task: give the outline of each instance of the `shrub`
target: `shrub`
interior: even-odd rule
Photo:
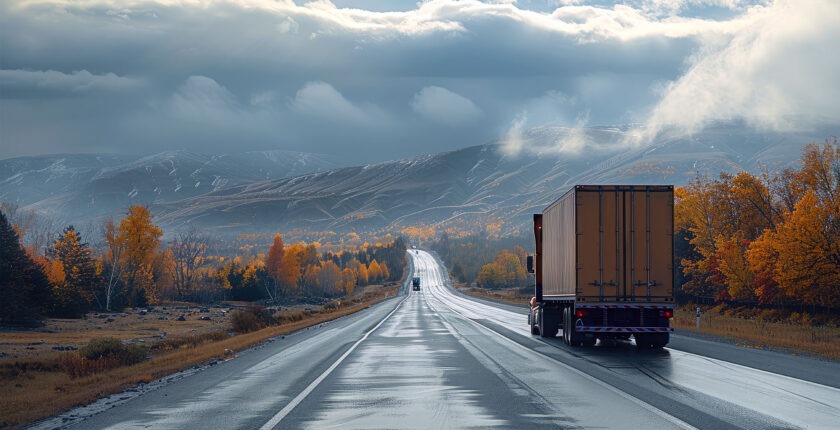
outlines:
[[[306,316],[307,312],[300,310],[296,310],[292,311],[286,311],[281,313],[279,317],[280,321],[284,323],[289,322],[293,322],[300,321]]]
[[[79,349],[78,353],[71,353],[63,354],[59,360],[59,368],[73,377],[79,377],[122,366],[127,366],[139,363],[146,359],[146,349],[139,345],[125,345],[120,340],[109,337],[92,339],[89,344]]]
[[[232,330],[238,333],[244,333],[261,329],[270,325],[276,324],[277,321],[270,311],[261,306],[250,306],[244,309],[238,310],[231,313],[230,321]]]
[[[104,359],[116,362],[117,365],[131,365],[144,361],[146,356],[146,350],[142,346],[134,344],[126,345],[116,338],[109,337],[92,339],[89,344],[79,349],[79,355],[89,360],[95,360]]]
[[[334,300],[324,304],[323,309],[328,312],[337,311],[340,307],[340,302],[335,300]]]
[[[219,341],[228,338],[228,333],[224,329],[200,334],[167,338],[157,342],[152,347],[153,350],[172,350],[182,348],[196,347],[202,343]]]

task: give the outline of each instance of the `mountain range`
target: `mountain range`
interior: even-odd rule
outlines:
[[[577,128],[543,127],[526,130],[518,139],[519,152],[511,153],[509,144],[498,141],[442,153],[361,166],[341,166],[339,161],[329,156],[278,151],[207,155],[176,151],[139,158],[96,154],[35,156],[0,160],[0,201],[15,201],[22,207],[65,223],[84,218],[118,217],[131,204],[149,204],[158,224],[170,232],[193,225],[222,236],[243,233],[259,233],[297,229],[367,232],[421,224],[476,229],[489,222],[503,220],[505,234],[526,226],[532,213],[539,211],[575,184],[635,183],[683,185],[700,175],[716,176],[721,172],[776,170],[796,164],[806,143],[821,143],[838,128],[830,127],[810,132],[759,132],[743,126],[721,124],[687,137],[660,137],[644,147],[626,144],[639,126]]]

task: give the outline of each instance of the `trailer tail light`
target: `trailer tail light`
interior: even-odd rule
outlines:
[[[673,311],[670,309],[663,309],[665,310],[660,310],[659,313],[660,317],[667,318],[672,318],[673,316]]]
[[[587,316],[588,316],[589,313],[587,309],[577,309],[575,312],[576,319],[577,318],[583,318]]]

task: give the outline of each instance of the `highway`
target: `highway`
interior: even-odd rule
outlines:
[[[413,276],[421,277],[421,291],[412,291],[404,284],[405,294],[368,310],[290,335],[237,355],[235,359],[184,376],[137,395],[124,394],[93,407],[77,410],[38,424],[34,428],[144,428],[349,429],[360,428],[482,428],[735,429],[838,428],[840,424],[840,364],[767,351],[755,351],[676,335],[671,345],[660,351],[637,351],[631,341],[602,344],[587,348],[565,346],[559,338],[547,340],[530,334],[524,308],[487,302],[462,296],[452,290],[445,270],[429,252],[411,250]]]

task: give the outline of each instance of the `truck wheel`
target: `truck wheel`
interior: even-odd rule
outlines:
[[[569,328],[570,328],[568,316],[569,316],[568,308],[564,308],[563,311],[563,340],[566,345],[570,345]]]
[[[530,328],[530,331],[532,335],[536,335],[540,334],[540,332],[539,328],[535,322],[535,319],[533,315],[534,314],[533,310],[529,310],[528,319],[528,324]]]
[[[572,322],[572,307],[566,307],[563,312],[564,330],[564,343],[571,346],[579,346],[582,340],[582,336],[577,333],[574,329],[574,325]]]
[[[540,316],[539,329],[541,337],[549,337],[551,338],[556,337],[558,330],[558,322],[556,314],[553,310],[543,308],[539,314]]]
[[[650,342],[648,337],[646,334],[634,333],[633,336],[635,340],[636,346],[639,349],[646,349],[650,347]]]
[[[654,334],[650,334],[650,347],[655,349],[662,348],[669,342],[669,333],[656,333]]]

